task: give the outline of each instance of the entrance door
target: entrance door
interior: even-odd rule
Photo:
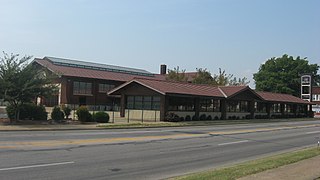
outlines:
[[[81,106],[85,106],[86,104],[86,97],[84,96],[80,96],[79,99],[79,105]]]

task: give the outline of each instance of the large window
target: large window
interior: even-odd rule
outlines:
[[[201,99],[200,102],[200,111],[203,112],[220,112],[220,100],[210,99]]]
[[[194,111],[194,99],[192,98],[176,97],[170,97],[169,101],[169,105],[168,110],[171,111]]]
[[[92,83],[84,82],[74,81],[73,84],[73,94],[88,95],[92,95]]]
[[[285,107],[284,112],[291,113],[293,113],[293,105],[291,104],[285,104]]]
[[[129,109],[136,109],[153,110],[159,110],[160,108],[160,97],[158,96],[127,96],[127,106],[125,106]]]
[[[276,113],[280,113],[281,111],[281,104],[273,104],[272,107],[272,112]]]
[[[266,109],[266,103],[256,102],[255,103],[255,112],[263,113],[267,112]]]
[[[109,84],[99,84],[99,92],[101,93],[105,93],[109,91],[115,87],[115,85]]]
[[[230,112],[249,112],[249,102],[247,101],[229,101],[228,104],[227,111]]]

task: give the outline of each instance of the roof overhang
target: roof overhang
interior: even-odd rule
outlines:
[[[136,83],[147,88],[156,92],[163,95],[166,95],[166,93],[156,89],[141,82],[136,80],[137,79],[133,79],[133,80],[127,82],[115,88],[108,92],[106,93],[109,95],[117,95],[120,93],[116,93],[120,91],[127,86],[133,83]]]

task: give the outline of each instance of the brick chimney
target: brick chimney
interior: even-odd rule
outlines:
[[[160,65],[160,73],[161,75],[165,75],[167,72],[167,66],[165,64],[161,64],[163,65]]]

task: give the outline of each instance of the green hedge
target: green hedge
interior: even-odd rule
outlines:
[[[31,103],[27,103],[20,106],[20,115],[19,119],[22,120],[36,120],[38,121],[43,120],[47,120],[47,113],[44,106],[39,106],[35,104]],[[15,113],[16,109],[14,106],[10,105],[9,104],[6,108],[7,114],[9,118],[9,119],[14,120],[15,118]]]
[[[77,116],[79,121],[84,122],[91,122],[93,121],[93,117],[92,116],[88,110],[85,106],[81,106],[77,109],[76,114]]]
[[[100,123],[108,123],[110,118],[108,113],[103,112],[101,111],[102,112],[97,112],[93,114],[93,120]]]

